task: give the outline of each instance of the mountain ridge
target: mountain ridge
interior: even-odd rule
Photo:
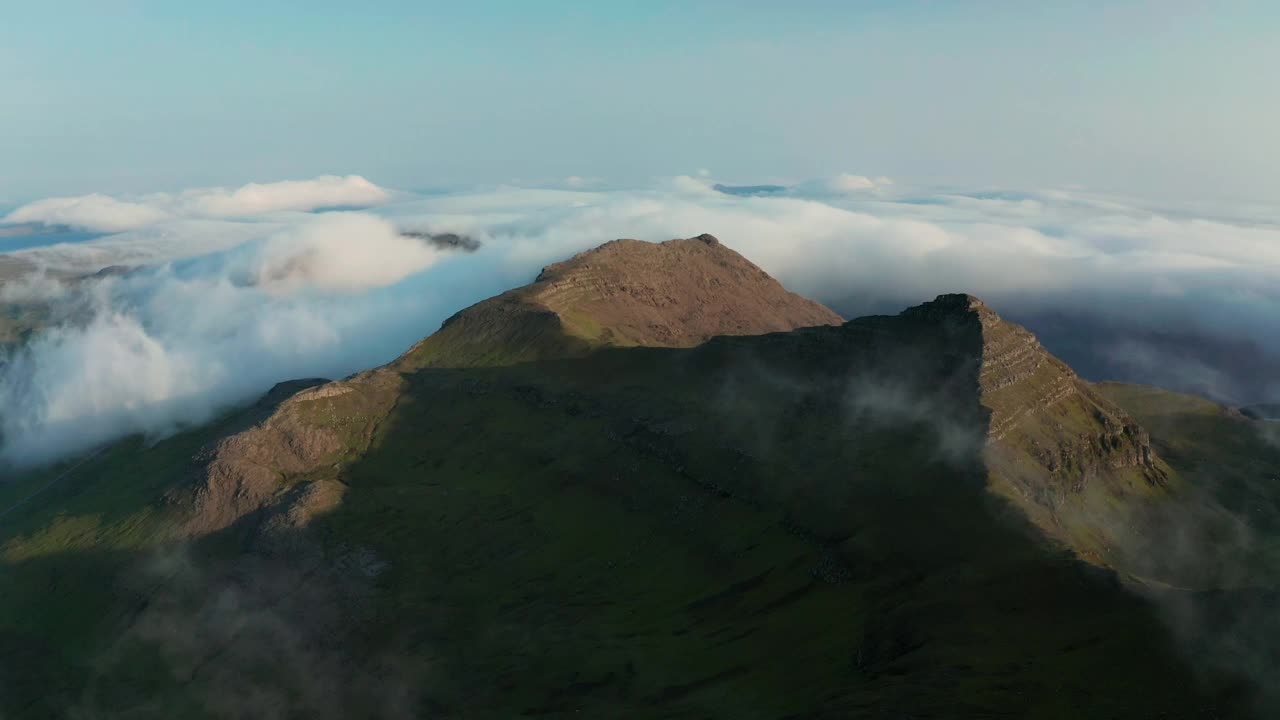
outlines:
[[[936,326],[940,345],[924,354],[961,349],[957,367],[974,364],[976,374],[971,403],[987,413],[985,420],[968,419],[958,422],[973,426],[959,434],[981,435],[989,489],[1009,501],[1048,536],[1070,548],[1086,561],[1123,569],[1124,558],[1110,557],[1107,548],[1117,544],[1112,520],[1102,523],[1088,519],[1119,498],[1146,500],[1168,494],[1169,470],[1151,449],[1149,436],[1124,412],[1041,347],[1029,331],[1005,321],[975,296],[953,293],[893,315],[856,319],[839,326],[799,328],[799,334],[717,336],[703,355],[713,354],[716,346],[742,346],[755,363],[768,342],[784,345],[789,354],[795,338],[808,337],[828,346],[815,353],[843,363],[843,349],[878,342],[887,324],[908,323],[903,347],[889,346],[885,352],[900,356],[903,368],[922,363],[909,335]],[[220,529],[272,502],[283,479],[287,486],[301,478],[338,477],[343,462],[350,462],[368,448],[375,428],[399,402],[406,365],[399,360],[390,366],[303,391],[284,401],[272,416],[244,433],[231,436],[206,453],[203,486],[196,493],[199,522],[188,524],[191,531],[207,532]],[[875,412],[900,412],[889,404],[920,405],[945,415],[928,396],[938,388],[912,387],[918,379],[897,375],[898,368],[882,368],[864,382],[863,394],[875,394],[886,385],[898,393],[887,406],[880,400],[872,402]],[[558,356],[548,344],[539,350],[538,362],[578,358],[593,350],[569,344]],[[542,271],[539,282],[562,278],[566,264]],[[441,363],[466,365],[470,360],[455,357]],[[457,324],[447,320],[440,334]],[[515,365],[534,360],[508,360]]]

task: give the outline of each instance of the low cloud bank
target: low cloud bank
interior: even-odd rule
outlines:
[[[26,291],[28,302],[43,299],[54,304],[57,320],[0,361],[0,425],[4,440],[3,457],[21,463],[46,461],[133,433],[161,436],[189,424],[205,422],[231,404],[246,401],[281,380],[299,376],[338,376],[388,360],[424,333],[423,317],[442,316],[453,308],[448,295],[433,297],[405,280],[430,268],[447,255],[429,242],[403,235],[386,219],[359,213],[325,213],[281,229],[267,224],[261,237],[224,251],[61,284],[43,277],[13,285],[11,296]]]
[[[233,279],[282,293],[311,289],[332,290],[356,292],[391,285],[430,266],[440,257],[436,245],[402,233],[387,220],[358,213],[334,213],[286,229],[261,243],[231,254],[230,275]]]
[[[742,196],[715,191],[710,175],[676,177],[636,191],[500,187],[424,196],[392,194],[361,178],[332,178],[167,195],[122,211],[118,201],[88,203],[97,216],[76,220],[83,227],[131,228],[85,242],[12,252],[37,274],[5,284],[4,301],[53,303],[57,321],[0,364],[0,408],[4,458],[28,462],[52,459],[133,432],[160,434],[203,420],[288,378],[344,375],[391,359],[460,308],[533,278],[542,266],[619,236],[656,241],[711,232],[795,290],[824,302],[847,316],[899,310],[946,292],[971,292],[1039,334],[1050,348],[1093,378],[1119,377],[1205,392],[1238,404],[1280,399],[1272,357],[1280,357],[1280,228],[1253,210],[1164,208],[1078,192],[940,191],[870,180],[871,190],[853,176],[789,185],[782,195]],[[475,253],[450,252],[423,239],[448,232],[480,242]],[[41,221],[70,224],[73,205],[41,200],[14,213],[45,207]],[[306,207],[379,203],[366,212],[302,213]],[[66,282],[120,264],[133,270]]]
[[[237,189],[219,188],[192,189],[177,194],[157,193],[130,199],[121,199],[100,194],[39,200],[17,208],[2,219],[11,224],[32,223],[111,233],[140,228],[177,218],[215,218],[251,216],[283,211],[306,211],[329,207],[353,208],[379,205],[390,200],[390,193],[359,176],[321,176],[310,180],[247,184]]]

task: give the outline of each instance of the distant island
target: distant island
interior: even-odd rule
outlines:
[[[713,189],[722,193],[735,196],[766,196],[783,194],[789,189],[787,186],[762,184],[760,185],[747,185],[737,186],[721,184],[714,184]]]

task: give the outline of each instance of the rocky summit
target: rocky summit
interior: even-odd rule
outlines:
[[[449,318],[440,330],[409,351],[399,362],[401,368],[487,365],[584,354],[594,348],[628,346],[691,347],[718,335],[755,335],[817,325],[838,325],[844,320],[820,304],[790,292],[755,265],[708,234],[659,243],[618,239],[543,269],[533,283],[472,306]]]
[[[337,382],[303,381],[279,386],[255,405],[153,445],[131,440],[82,461],[1,527],[0,663],[11,670],[0,699],[6,717],[244,717],[268,708],[279,717],[1168,717],[1245,717],[1269,705],[1268,689],[1247,673],[1193,658],[1160,608],[1239,608],[1224,578],[1167,551],[1182,508],[1203,508],[1204,532],[1220,532],[1235,510],[1199,488],[1180,425],[1165,423],[1154,437],[1123,406],[1126,401],[1156,419],[1146,396],[1091,385],[975,297],[949,294],[895,315],[850,320],[792,293],[710,235],[658,244],[618,240],[544,269],[534,282],[463,310],[397,361]],[[1238,413],[1220,433],[1253,431]]]

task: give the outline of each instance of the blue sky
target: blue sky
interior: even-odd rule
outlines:
[[[0,205],[56,194],[124,193],[354,172],[393,188],[548,180],[576,174],[621,186],[705,167],[736,182],[791,180],[848,172],[920,182],[1013,187],[1077,186],[1165,198],[1273,201],[1280,189],[1273,167],[1280,156],[1280,95],[1272,90],[1280,60],[1280,10],[1271,2],[1054,3],[976,2],[563,2],[173,2],[0,0]]]

